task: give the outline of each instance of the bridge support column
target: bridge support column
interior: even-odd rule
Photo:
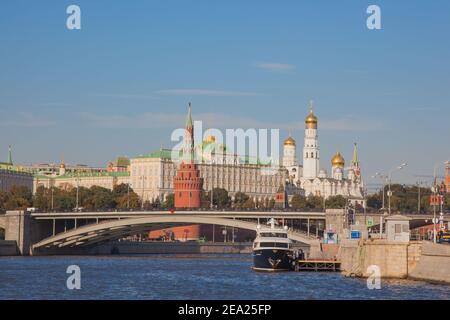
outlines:
[[[29,255],[31,246],[31,224],[32,220],[28,212],[20,211],[8,211],[5,216],[6,220],[5,231],[5,240],[9,240],[16,241],[17,246],[17,250],[20,255]]]
[[[338,239],[343,239],[345,226],[344,227],[345,221],[345,210],[343,209],[327,209],[326,212],[326,221],[325,229],[330,230],[332,230],[336,232],[338,236]]]
[[[307,235],[309,238],[310,234],[310,220],[308,217],[307,222]]]

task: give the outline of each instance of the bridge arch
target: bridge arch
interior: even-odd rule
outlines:
[[[108,221],[86,225],[69,231],[58,234],[42,240],[36,243],[32,247],[33,251],[45,248],[56,248],[86,246],[107,241],[116,240],[128,235],[177,226],[193,224],[209,224],[220,225],[256,231],[256,223],[236,219],[198,216],[178,216],[175,214],[168,216],[159,216],[121,219]],[[302,233],[290,231],[289,236],[292,240],[308,244],[314,244],[317,240]]]

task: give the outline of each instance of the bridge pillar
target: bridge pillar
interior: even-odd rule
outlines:
[[[24,255],[30,255],[30,250],[31,244],[29,234],[30,236],[30,230],[31,218],[28,212],[22,211],[8,211],[5,215],[5,240],[9,240],[16,241],[17,249],[19,254]]]
[[[343,209],[327,209],[326,212],[326,229],[335,231],[338,235],[338,239],[342,239],[345,227],[344,225],[345,223],[345,210]]]
[[[5,240],[15,241],[17,246],[17,250],[20,255],[32,255],[31,248],[33,243],[37,242],[42,239],[51,234],[52,224],[46,223],[39,223],[31,217],[30,213],[25,211],[7,211],[4,216],[5,222]]]

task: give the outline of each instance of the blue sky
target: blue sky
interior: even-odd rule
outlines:
[[[169,140],[172,130],[183,125],[187,102],[192,101],[194,118],[206,120],[206,125],[223,128],[250,127],[280,128],[283,139],[290,127],[300,149],[303,143],[303,120],[308,110],[309,99],[313,99],[319,122],[322,165],[329,170],[329,160],[338,149],[350,161],[353,142],[358,142],[363,169],[368,183],[375,182],[368,177],[377,171],[385,171],[407,160],[409,167],[394,178],[406,182],[415,182],[418,174],[431,174],[435,163],[450,158],[450,59],[450,2],[445,0],[427,1],[213,1],[209,0],[179,1],[19,1],[1,1],[0,10],[0,157],[7,159],[7,145],[14,146],[14,160],[19,163],[58,162],[62,154],[68,163],[84,163],[101,166],[118,155],[132,156],[175,145]],[[82,14],[82,30],[70,31],[66,28],[66,7],[71,4],[80,5]],[[370,31],[366,28],[366,7],[371,4],[380,5],[382,15],[382,30]]]

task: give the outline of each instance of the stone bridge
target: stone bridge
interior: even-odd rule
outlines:
[[[172,214],[173,215],[133,218],[115,220],[86,225],[66,232],[60,233],[42,240],[32,245],[33,251],[45,248],[47,249],[82,246],[87,246],[103,242],[120,239],[128,235],[143,233],[153,230],[158,230],[181,225],[198,224],[219,225],[255,231],[257,226],[257,223],[234,219],[214,217],[178,215]],[[289,236],[292,240],[304,243],[310,245],[316,242],[315,237],[309,236],[305,234],[293,231],[289,231]]]
[[[346,215],[344,209],[329,209],[325,212],[260,211],[179,211],[172,213],[165,211],[109,212],[76,212],[54,213],[32,213],[20,211],[10,211],[5,214],[0,214],[0,228],[5,229],[5,239],[16,241],[18,250],[21,254],[25,255],[44,252],[48,250],[54,251],[63,248],[70,252],[71,248],[79,248],[96,245],[128,236],[169,227],[196,224],[203,224],[233,227],[238,229],[255,230],[258,223],[264,224],[268,219],[274,218],[285,223],[290,229],[289,236],[292,240],[310,245],[318,245],[318,237],[323,229],[332,229],[341,234],[346,220]],[[378,225],[381,218],[381,214],[357,214],[356,219],[360,225],[365,225],[368,220],[372,221],[374,226]],[[411,227],[431,223],[431,215],[408,215],[411,219],[410,223]],[[449,221],[450,216],[445,214],[445,221]]]
[[[70,253],[70,248],[79,248],[98,245],[102,243],[153,230],[159,230],[171,227],[195,224],[217,225],[255,231],[258,223],[264,224],[269,218],[274,218],[285,223],[290,228],[289,236],[292,240],[309,245],[318,244],[317,237],[319,229],[323,230],[325,226],[325,213],[321,212],[260,212],[250,211],[246,212],[224,211],[181,211],[174,213],[165,211],[109,212],[77,212],[55,213],[32,213],[20,211],[9,211],[4,215],[0,215],[0,226],[3,225],[5,230],[5,239],[16,241],[19,252],[24,255],[33,254],[45,254],[45,252],[57,252],[58,248]],[[302,232],[293,227],[293,223],[302,222],[306,230]]]

